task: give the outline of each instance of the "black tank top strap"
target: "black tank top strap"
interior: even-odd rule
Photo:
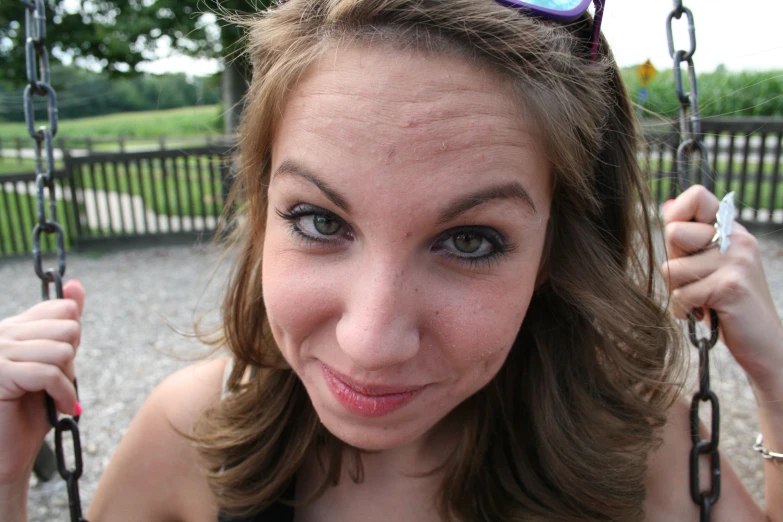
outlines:
[[[219,512],[217,519],[218,522],[293,522],[294,518],[294,507],[280,502],[276,502],[259,514],[249,517],[233,518]],[[283,496],[284,499],[292,501],[295,497],[295,489],[296,481],[294,477],[290,482]]]

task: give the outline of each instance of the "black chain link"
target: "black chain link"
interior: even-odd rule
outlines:
[[[699,338],[696,332],[697,310],[691,311],[688,320],[688,332],[690,341],[699,351],[699,390],[693,395],[690,411],[690,431],[692,446],[689,462],[690,476],[690,496],[700,509],[700,522],[709,522],[712,506],[719,500],[721,485],[720,458],[718,449],[720,416],[718,398],[710,388],[710,369],[709,352],[719,339],[719,323],[716,311],[710,309],[711,334],[709,338]],[[680,117],[680,144],[677,150],[675,163],[679,187],[683,190],[698,181],[712,191],[714,182],[710,172],[708,154],[702,140],[697,81],[693,60],[696,49],[695,27],[693,13],[683,5],[682,0],[673,0],[674,7],[667,19],[667,32],[669,52],[674,62],[675,89],[681,104]],[[674,19],[679,20],[686,15],[690,45],[688,50],[675,50],[672,25]],[[711,434],[709,440],[701,439],[699,431],[699,409],[702,402],[709,402],[711,410]],[[709,490],[701,491],[699,462],[702,455],[709,460],[711,482]],[[687,64],[690,91],[686,93],[683,81],[682,63]]]
[[[42,284],[42,298],[47,301],[50,297],[50,284],[54,285],[56,298],[63,298],[63,278],[66,267],[64,233],[57,221],[56,191],[53,174],[54,166],[53,140],[57,133],[58,111],[55,91],[50,85],[50,75],[48,53],[45,46],[46,28],[45,6],[43,0],[20,0],[26,9],[25,14],[26,40],[25,44],[27,84],[23,94],[25,120],[28,132],[35,141],[35,160],[37,199],[37,221],[32,232],[34,269]],[[49,421],[55,430],[55,449],[59,474],[66,482],[69,499],[70,522],[86,522],[82,515],[78,481],[82,474],[82,455],[78,424],[79,416],[58,418],[53,400],[46,394],[46,408]],[[56,269],[43,269],[41,234],[55,235],[58,264]],[[47,97],[48,127],[43,126],[36,130],[33,101],[33,96]],[[63,444],[63,435],[66,431],[71,433],[75,469],[67,469]],[[48,194],[48,216],[45,200]]]
[[[695,27],[693,13],[682,5],[682,0],[674,0],[674,7],[667,19],[667,33],[669,52],[672,59],[676,94],[680,102],[680,126],[681,142],[676,153],[676,166],[681,186],[686,187],[699,182],[712,191],[714,182],[710,172],[707,151],[703,143],[699,108],[698,85],[693,59],[696,49]],[[673,19],[680,20],[684,14],[687,20],[690,46],[688,50],[675,50],[673,31]],[[686,91],[682,67],[683,63],[687,65],[687,75],[690,91]]]

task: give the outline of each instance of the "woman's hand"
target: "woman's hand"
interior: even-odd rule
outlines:
[[[714,309],[719,315],[721,338],[750,378],[757,392],[772,400],[781,401],[783,389],[783,329],[770,293],[763,270],[756,240],[743,226],[735,222],[730,238],[731,243],[725,253],[721,254],[716,244],[710,244],[716,230],[713,226],[719,206],[719,200],[702,186],[692,186],[678,197],[664,205],[665,238],[668,260],[662,267],[670,285],[673,309],[676,316],[684,319],[693,308]]]
[[[73,415],[80,409],[73,384],[74,372],[73,362],[81,337],[81,315],[85,296],[84,289],[78,281],[71,281],[64,285],[64,298],[42,302],[20,314],[0,321],[0,488],[28,480],[34,460],[47,432],[51,428],[46,414],[44,391],[53,398],[56,408],[64,414]]]

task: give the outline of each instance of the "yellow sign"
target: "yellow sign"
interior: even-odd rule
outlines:
[[[657,73],[657,71],[649,59],[645,63],[641,64],[637,69],[637,73],[642,86],[643,87],[647,87]]]

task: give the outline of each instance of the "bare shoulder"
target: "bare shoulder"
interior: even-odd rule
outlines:
[[[663,430],[661,446],[650,455],[648,474],[646,483],[647,495],[645,506],[646,520],[652,522],[667,522],[699,520],[699,509],[690,497],[690,474],[689,465],[691,442],[689,421],[690,401],[681,397],[670,410],[667,423]],[[721,455],[721,492],[719,500],[712,508],[712,520],[719,522],[733,522],[739,520],[750,522],[767,520],[761,509],[754,501],[725,458]],[[709,469],[705,458],[700,458],[700,491],[707,491],[710,486]],[[703,423],[700,427],[701,438],[706,439],[709,433]]]
[[[216,507],[200,466],[197,452],[180,433],[190,434],[194,423],[203,411],[219,403],[226,359],[215,359],[191,365],[167,377],[149,396],[128,429],[101,480],[90,507],[88,519],[94,522],[143,520],[158,521],[216,521]]]

